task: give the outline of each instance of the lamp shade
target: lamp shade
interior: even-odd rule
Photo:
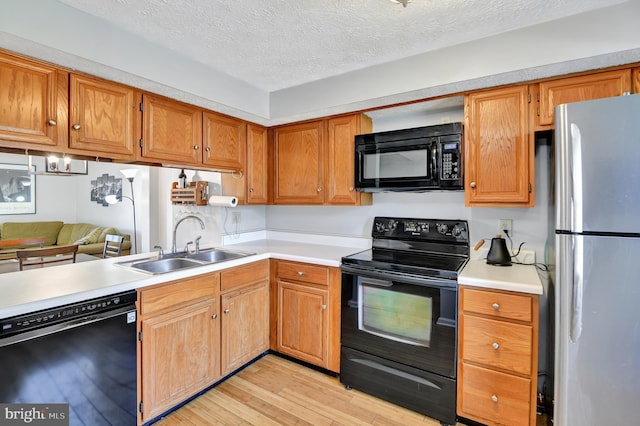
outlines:
[[[109,204],[112,205],[117,203],[121,201],[120,200],[117,195],[113,194],[112,194],[105,196],[104,200]]]
[[[125,169],[119,171],[128,179],[134,179],[138,171],[138,169],[133,168],[131,169]]]

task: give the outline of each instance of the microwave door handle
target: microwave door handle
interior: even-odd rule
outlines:
[[[437,159],[437,145],[436,143],[432,143],[431,148],[431,179],[436,180],[438,176]]]

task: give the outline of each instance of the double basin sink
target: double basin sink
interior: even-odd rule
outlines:
[[[138,260],[118,263],[116,264],[122,266],[153,274],[160,274],[218,263],[225,261],[253,255],[254,253],[217,249],[206,249],[196,253],[183,252],[166,254],[162,257],[157,257],[150,259]]]

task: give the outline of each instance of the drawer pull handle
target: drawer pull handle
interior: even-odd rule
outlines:
[[[496,403],[498,402],[498,398],[495,394],[491,396],[491,400]]]
[[[230,312],[230,309],[228,308],[224,310],[224,313],[227,314]]]
[[[303,276],[304,274],[304,272],[300,271],[298,273],[299,276]]]
[[[492,345],[493,349],[498,350],[500,346],[497,342],[494,342]]]
[[[493,309],[497,311],[498,309],[499,311],[500,305],[497,303],[493,303],[492,305]]]

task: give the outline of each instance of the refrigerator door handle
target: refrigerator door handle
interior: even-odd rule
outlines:
[[[572,343],[576,343],[580,337],[582,329],[583,293],[583,236],[575,236],[572,238],[573,242],[573,258],[570,263],[573,268],[572,291],[572,304],[570,330],[570,339]]]
[[[571,123],[570,128],[571,142],[569,145],[570,153],[569,153],[571,176],[571,187],[568,194],[571,198],[571,229],[575,232],[582,232],[583,228],[583,217],[582,206],[583,208],[582,191],[582,148],[581,133],[579,128],[575,123]]]

